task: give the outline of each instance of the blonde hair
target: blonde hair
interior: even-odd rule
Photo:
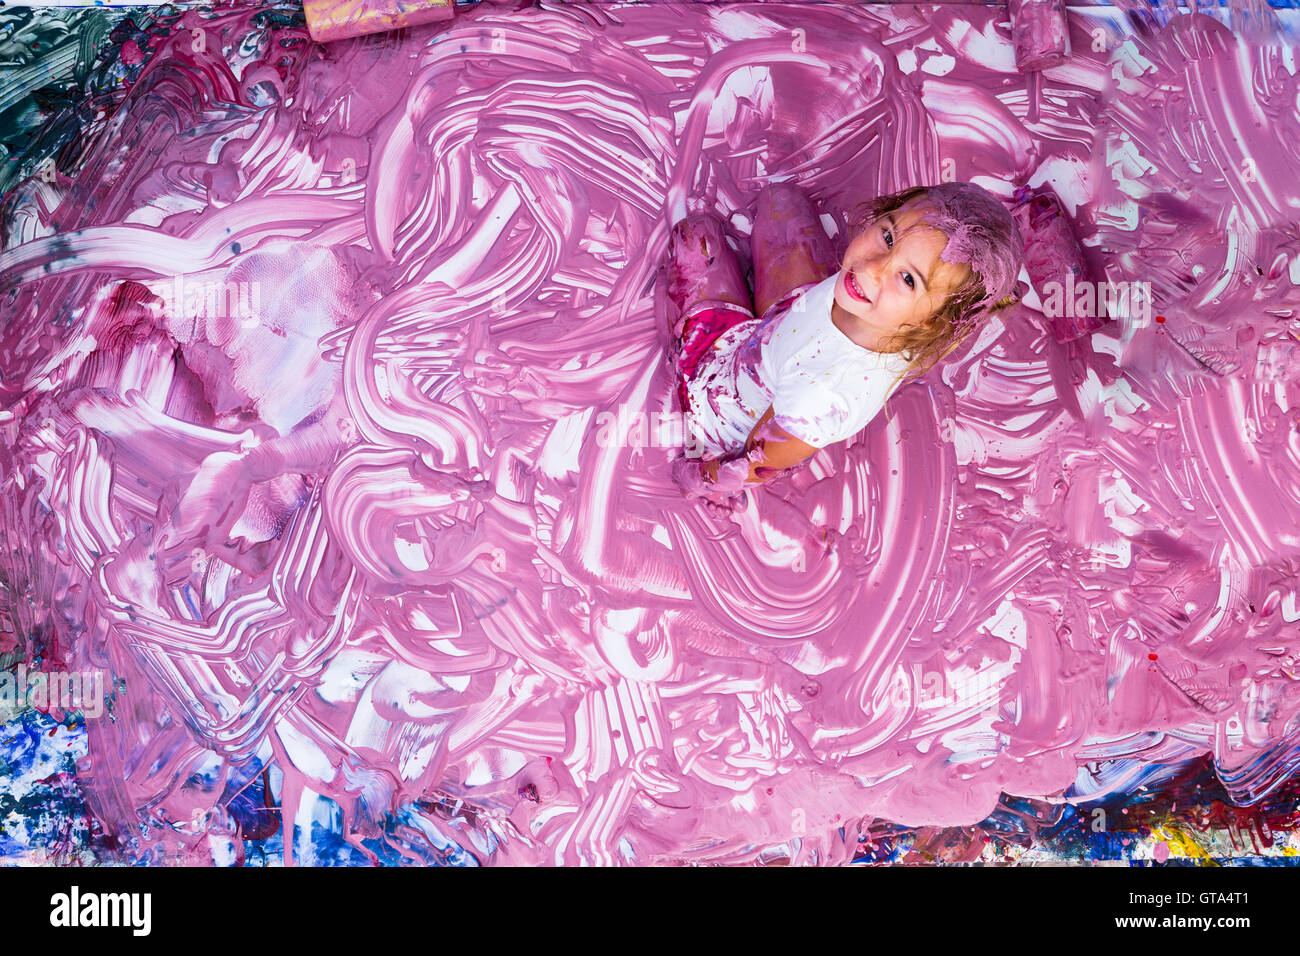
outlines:
[[[1004,311],[1020,300],[1014,292],[980,308],[988,293],[979,274],[969,268],[965,278],[956,289],[950,290],[937,310],[923,321],[898,331],[884,341],[881,351],[904,354],[910,363],[891,386],[885,401],[886,406],[897,390],[921,377],[960,346],[974,330],[994,314]],[[927,195],[928,187],[916,186],[858,204],[850,217],[851,235],[855,237],[881,217]],[[1019,249],[1007,251],[1019,257]]]

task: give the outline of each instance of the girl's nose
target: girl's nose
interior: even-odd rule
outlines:
[[[865,290],[874,301],[876,292],[880,289],[887,264],[887,256],[870,256],[861,260],[857,268],[858,273],[870,280],[871,288]]]

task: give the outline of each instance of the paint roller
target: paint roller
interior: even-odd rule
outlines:
[[[453,19],[457,8],[474,5],[479,0],[304,0],[304,8],[309,34],[318,43],[328,42]]]
[[[1074,230],[1070,216],[1053,190],[1045,184],[1037,187],[1021,186],[1015,191],[1013,213],[1024,241],[1024,266],[1040,299],[1046,300],[1053,283],[1073,305],[1075,288],[1082,289],[1093,281],[1081,244]],[[1058,342],[1065,343],[1087,336],[1101,327],[1105,321],[1096,311],[1078,316],[1074,308],[1062,308],[1061,313],[1046,315],[1052,333]]]
[[[1022,72],[1038,71],[1064,62],[1070,53],[1070,40],[1064,0],[1008,0],[1012,36],[1017,68]]]
[[[1028,108],[1026,118],[1028,123],[1037,123],[1039,114],[1040,71],[1063,63],[1070,55],[1070,42],[1064,0],[1008,0],[1012,38],[1017,68],[1027,75]]]

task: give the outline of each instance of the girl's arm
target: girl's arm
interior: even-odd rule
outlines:
[[[739,493],[746,484],[760,483],[804,461],[820,449],[789,434],[772,420],[774,409],[770,406],[751,430],[744,449],[725,458],[681,460],[674,476],[688,497],[702,496],[712,498]]]
[[[737,453],[733,458],[746,460],[750,467],[745,483],[760,483],[775,475],[808,459],[820,449],[816,446],[810,445],[788,433],[773,421],[774,408],[770,406],[754,425],[747,440],[743,455]],[[723,460],[714,460],[712,479],[716,479],[717,470]]]

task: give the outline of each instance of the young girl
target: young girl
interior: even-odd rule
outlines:
[[[914,381],[958,347],[981,319],[1014,303],[1023,242],[1011,214],[994,195],[969,182],[911,188],[861,205],[851,224],[855,234],[837,270],[832,245],[809,201],[791,184],[770,185],[760,194],[751,239],[754,276],[753,304],[739,260],[726,242],[721,221],[710,213],[689,215],[674,227],[669,252],[667,287],[679,397],[690,431],[689,441],[708,454],[675,460],[672,475],[686,496],[720,501],[801,463],[821,448],[851,437],[872,420],[909,369]]]

